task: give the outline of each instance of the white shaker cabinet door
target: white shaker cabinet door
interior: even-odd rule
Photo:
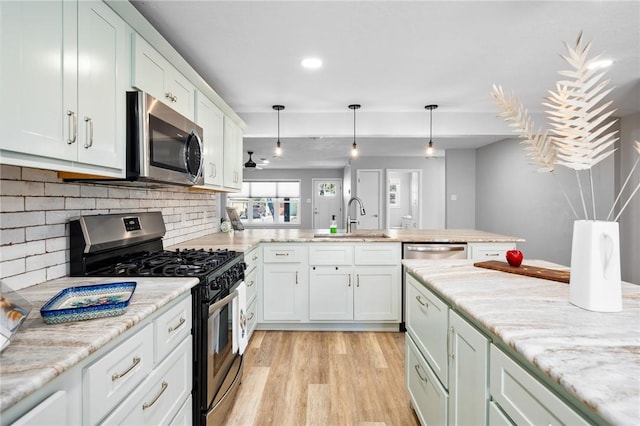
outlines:
[[[79,8],[78,35],[78,85],[79,91],[78,106],[79,115],[78,132],[78,161],[85,163],[120,169],[124,163],[125,118],[127,79],[123,78],[129,67],[126,27],[124,21],[103,2],[81,1],[77,4]]]
[[[314,266],[310,268],[309,287],[309,320],[352,320],[354,312],[354,284],[353,268],[349,266]]]
[[[224,163],[224,115],[215,104],[201,93],[197,91],[196,114],[196,121],[203,129],[204,163],[204,167],[203,171],[205,186],[222,187],[223,183]]]
[[[3,136],[0,140],[0,147],[4,150],[37,156],[67,160],[74,160],[77,152],[74,137],[74,122],[77,118],[77,92],[76,79],[77,61],[76,48],[77,34],[75,24],[64,26],[65,22],[75,23],[77,19],[77,3],[61,1],[4,2],[0,3],[0,76],[0,117]]]
[[[401,308],[400,301],[400,272],[398,266],[379,266],[373,267],[355,266],[354,301],[354,319],[368,321],[399,321]]]

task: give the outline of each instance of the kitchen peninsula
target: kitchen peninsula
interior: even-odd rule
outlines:
[[[427,417],[437,412],[453,424],[452,416],[468,416],[468,411],[478,407],[490,424],[502,424],[505,412],[515,424],[638,424],[640,414],[640,286],[622,283],[623,311],[615,313],[603,313],[584,310],[569,303],[569,285],[474,267],[471,260],[451,260],[434,263],[405,259],[404,264],[409,273],[411,305],[417,321],[426,304],[438,305],[443,321],[436,324],[433,315],[423,323],[443,327],[441,340],[434,336],[433,331],[411,330],[412,317],[408,321],[407,352],[409,375],[420,369],[419,374],[433,377],[443,398],[433,393],[428,402],[423,400],[413,405]],[[475,378],[484,377],[485,382],[477,382],[480,399],[477,404],[465,404],[463,387],[473,386],[469,376],[456,392],[455,366],[468,373],[471,364],[477,367]],[[482,341],[472,357],[457,337],[464,326]],[[420,394],[422,377],[409,378],[409,391],[414,395]],[[562,267],[546,262],[529,260],[528,265],[557,269]],[[478,358],[478,353],[485,358],[479,364],[469,358]],[[443,363],[438,362],[438,352],[442,352]],[[456,405],[463,408],[467,413],[456,411]],[[424,410],[425,404],[430,404],[431,410]]]

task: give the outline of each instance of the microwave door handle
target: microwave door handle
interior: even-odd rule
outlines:
[[[216,311],[220,309],[231,302],[232,300],[238,296],[238,294],[237,290],[232,291],[229,295],[209,306],[209,315],[211,315]]]

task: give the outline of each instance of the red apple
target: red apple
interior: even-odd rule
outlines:
[[[506,251],[506,259],[509,264],[510,265],[516,267],[520,266],[522,262],[523,258],[523,254],[520,250],[514,249],[515,250],[510,250]]]

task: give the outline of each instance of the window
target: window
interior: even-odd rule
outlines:
[[[232,207],[237,210],[241,220],[246,225],[270,225],[277,226],[300,225],[300,181],[244,181],[240,193],[228,194],[227,199],[227,207]]]

